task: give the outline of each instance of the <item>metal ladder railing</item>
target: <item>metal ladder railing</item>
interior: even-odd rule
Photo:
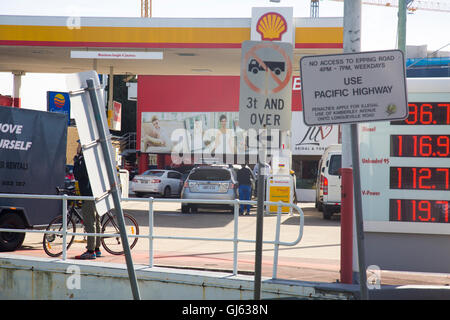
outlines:
[[[149,231],[148,235],[128,235],[128,237],[146,238],[149,242],[149,267],[154,268],[154,239],[198,240],[205,241],[233,242],[233,275],[237,275],[238,271],[238,243],[255,243],[255,240],[239,238],[238,232],[239,222],[239,205],[244,204],[257,205],[257,201],[247,200],[222,200],[186,199],[163,199],[151,197],[147,199],[127,198],[122,198],[122,201],[137,202],[148,202],[149,206]],[[228,204],[234,206],[234,227],[233,237],[229,238],[216,238],[198,237],[176,236],[168,236],[156,235],[154,231],[154,205],[156,202],[169,203],[185,203],[208,204]],[[263,240],[263,244],[274,244],[274,249],[272,278],[277,278],[278,255],[280,246],[296,246],[301,240],[303,235],[304,217],[303,210],[296,205],[291,203],[264,201],[265,208],[269,206],[278,206],[275,236],[273,241],[267,240]],[[299,213],[299,231],[296,239],[290,242],[280,241],[282,207],[289,207]],[[37,233],[60,234],[63,236],[63,246],[62,261],[66,260],[67,244],[66,240],[67,236],[75,235],[109,237],[118,235],[107,234],[87,233],[72,233],[67,231],[67,215],[63,214],[63,230],[59,231],[54,231],[27,229],[14,229],[0,228],[0,232],[18,232]],[[94,200],[93,197],[74,196],[62,195],[36,195],[14,194],[0,194],[0,198],[16,198],[33,199],[62,200],[62,212],[67,212],[67,201],[72,200]]]

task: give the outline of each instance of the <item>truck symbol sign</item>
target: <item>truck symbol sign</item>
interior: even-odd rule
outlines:
[[[275,73],[276,75],[280,75],[281,73],[285,71],[285,62],[273,61],[263,61],[263,62],[266,67],[266,69],[264,66],[260,65],[258,61],[255,59],[251,59],[249,64],[248,67],[248,71],[254,73],[252,74],[256,74],[260,71],[267,71],[267,69],[269,69]]]

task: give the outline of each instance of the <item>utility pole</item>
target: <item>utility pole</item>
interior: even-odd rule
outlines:
[[[397,29],[398,43],[397,45],[398,49],[402,51],[406,58],[406,28],[407,10],[407,6],[406,1],[408,0],[399,0],[398,11],[398,24]]]
[[[360,190],[360,183],[358,139],[358,124],[342,125],[342,168],[353,168],[353,173],[354,189],[355,211],[354,228],[355,230],[357,250],[352,251],[357,254],[358,265],[354,265],[354,270],[359,270],[359,280],[361,299],[368,300],[367,278],[366,273],[365,261],[364,234],[362,216],[361,194],[357,192]],[[356,53],[361,51],[361,0],[344,0],[344,53]]]

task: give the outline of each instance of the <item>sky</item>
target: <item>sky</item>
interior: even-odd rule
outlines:
[[[176,17],[195,18],[208,17],[213,18],[242,17],[251,18],[251,7],[293,7],[294,17],[310,17],[310,0],[280,0],[276,3],[265,0],[152,0],[152,17]],[[38,0],[0,0],[0,15],[24,15],[69,16],[130,17],[140,17],[140,0]],[[384,50],[396,49],[397,45],[397,8],[373,5],[366,5],[362,0],[361,25],[361,51]],[[442,51],[450,51],[450,12],[443,12],[418,10],[411,14],[407,14],[407,45],[427,45],[428,50],[434,51],[442,48]],[[33,74],[29,73],[22,77],[22,107],[40,110],[46,110],[46,91],[66,91],[64,74]],[[321,0],[319,4],[319,17],[343,17],[343,1]],[[11,73],[5,73],[0,71],[0,95],[12,95],[13,87],[13,79]],[[442,8],[450,9],[450,0],[444,0],[434,1],[429,1],[442,4]],[[387,2],[380,0],[371,0],[372,3]]]

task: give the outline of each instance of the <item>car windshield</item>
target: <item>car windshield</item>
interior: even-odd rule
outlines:
[[[150,170],[146,171],[142,174],[145,175],[156,176],[161,177],[164,173],[164,171]]]
[[[224,169],[202,169],[200,170],[196,170],[189,175],[189,180],[194,180],[198,181],[200,180],[215,181],[219,181],[230,180],[231,176],[229,171]]]

